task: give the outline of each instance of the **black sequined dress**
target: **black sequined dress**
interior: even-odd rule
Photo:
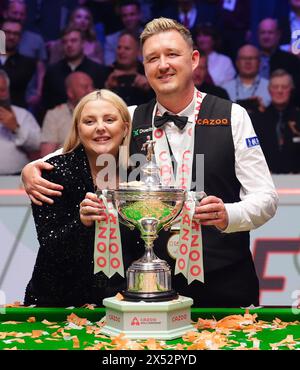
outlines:
[[[43,177],[48,180],[63,185],[64,189],[61,197],[53,197],[54,204],[50,205],[45,203],[41,206],[32,205],[33,214],[40,246],[31,280],[26,289],[24,304],[29,305],[34,304],[38,306],[80,306],[87,303],[94,303],[101,306],[103,298],[112,296],[124,289],[127,281],[116,273],[110,280],[102,272],[94,274],[93,254],[94,246],[94,227],[87,228],[81,222],[79,216],[79,204],[84,199],[87,192],[94,192],[94,188],[88,161],[83,147],[79,146],[73,152],[53,157],[47,161],[56,167],[51,171],[43,171]],[[142,256],[144,251],[137,231],[131,231],[120,224],[122,240],[126,242],[126,246],[123,245],[123,258],[125,270],[135,260]]]

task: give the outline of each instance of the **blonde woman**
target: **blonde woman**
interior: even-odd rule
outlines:
[[[33,214],[40,246],[32,277],[27,287],[25,297],[25,305],[34,304],[40,306],[80,306],[86,303],[92,303],[101,304],[104,297],[114,294],[123,289],[126,280],[116,275],[109,280],[101,273],[94,275],[93,271],[94,229],[94,222],[82,223],[80,219],[80,203],[88,202],[98,209],[98,214],[94,215],[94,220],[102,220],[101,209],[94,192],[96,175],[99,169],[96,165],[103,155],[111,154],[117,161],[120,145],[128,148],[131,129],[131,121],[129,113],[124,101],[115,94],[107,90],[97,90],[83,97],[74,110],[72,128],[63,148],[63,154],[52,157],[48,162],[54,166],[53,171],[43,171],[43,177],[49,181],[55,181],[63,185],[62,197],[55,197],[52,205],[46,204],[42,207],[32,204]],[[137,248],[132,248],[132,256],[130,251],[126,251],[126,256],[123,257],[125,266],[137,258],[136,252]],[[118,173],[110,173],[111,177],[118,176]],[[98,187],[107,186],[98,182]],[[126,154],[123,158],[126,163]],[[89,212],[89,207],[84,209]],[[82,201],[87,196],[86,201]]]

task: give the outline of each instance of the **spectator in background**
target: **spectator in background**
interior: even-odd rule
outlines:
[[[280,33],[277,20],[268,18],[261,21],[259,25],[258,32],[259,45],[261,50],[261,56],[260,75],[263,77],[268,79],[271,73],[277,69],[283,69],[287,71],[293,78],[295,84],[296,90],[296,95],[298,100],[297,105],[299,105],[300,99],[298,99],[300,95],[299,93],[300,83],[300,76],[299,72],[300,68],[300,62],[296,56],[289,53],[283,51],[279,49]]]
[[[268,89],[268,80],[259,75],[259,70],[260,56],[259,51],[255,46],[249,45],[245,45],[240,48],[237,55],[236,66],[239,74],[232,80],[226,82],[222,85],[227,91],[232,101],[241,105],[250,113],[257,109],[262,111],[270,104],[271,100]]]
[[[208,70],[211,77],[215,85],[221,85],[227,81],[233,79],[236,73],[233,64],[231,60],[228,56],[218,53],[217,51],[219,47],[219,37],[216,30],[212,25],[208,24],[201,24],[196,27],[194,34],[194,41],[197,47],[201,50],[207,55],[208,61]]]
[[[178,0],[174,1],[157,1],[155,5],[153,6],[154,10],[155,17],[167,16],[178,21],[184,25],[192,32],[194,31],[196,25],[200,23],[207,22],[211,22],[215,21],[218,7],[219,0]]]
[[[57,106],[54,109],[48,110],[45,116],[42,127],[42,132],[41,157],[42,157],[50,153],[63,146],[63,144],[68,134],[72,124],[72,117],[74,108],[82,97],[93,91],[94,88],[92,79],[85,72],[74,72],[69,74],[65,81],[65,86],[67,98],[67,102]]]
[[[120,4],[120,15],[122,22],[124,26],[124,29],[109,35],[108,34],[106,38],[105,49],[105,54],[104,56],[106,65],[111,65],[115,62],[116,58],[116,50],[118,42],[120,36],[123,32],[128,31],[132,33],[138,37],[143,30],[142,23],[141,19],[142,19],[140,4],[138,1],[125,1]]]
[[[34,75],[36,71],[37,64],[36,60],[20,54],[18,50],[22,33],[22,25],[20,22],[12,20],[5,20],[1,28],[5,32],[6,38],[6,55],[0,55],[0,69],[4,69],[8,75],[10,80],[10,94],[12,103],[18,106],[27,107],[25,96],[25,93],[29,83]]]
[[[144,74],[144,69],[142,63],[138,60],[139,54],[139,41],[134,34],[125,31],[119,38],[117,46],[116,62],[113,65],[113,70],[108,77],[105,83],[105,87],[111,90],[123,98],[127,105],[136,105],[144,103],[154,96],[153,92]]]
[[[46,109],[50,109],[58,105],[67,101],[67,97],[64,83],[65,79],[71,72],[78,71],[85,72],[92,78],[95,88],[102,88],[109,72],[107,68],[92,61],[84,55],[83,45],[84,41],[80,30],[73,28],[67,28],[64,32],[62,38],[62,42],[64,53],[64,58],[60,61],[48,67],[45,77],[43,93],[43,104]]]
[[[73,27],[81,30],[84,40],[84,55],[95,62],[103,64],[104,60],[103,53],[103,49],[101,45],[97,39],[94,27],[93,18],[92,14],[88,8],[84,7],[76,7],[71,14],[69,23],[67,27]],[[49,54],[49,64],[55,63],[64,58],[64,54],[61,39],[48,42]]]
[[[239,48],[247,42],[250,35],[249,28],[250,30],[250,20],[251,12],[252,0],[230,0],[228,1],[218,1],[218,11],[216,17],[214,21],[217,25],[219,30],[222,34],[222,52],[228,55],[234,60],[236,59],[236,54]]]
[[[0,70],[0,154],[0,175],[10,175],[19,174],[24,166],[31,160],[33,159],[33,156],[27,156],[40,148],[40,128],[32,114],[28,111],[20,107],[11,104],[9,93],[9,78],[7,74],[4,70]]]
[[[271,172],[278,173],[288,173],[292,171],[294,158],[292,158],[290,149],[291,137],[291,130],[289,126],[289,122],[295,122],[296,117],[298,116],[296,108],[291,101],[292,92],[294,87],[293,80],[290,74],[284,70],[278,69],[273,72],[270,78],[269,85],[269,90],[271,97],[271,103],[263,113],[255,113],[252,117],[253,124]],[[299,162],[299,156],[296,160]]]
[[[229,99],[229,97],[227,91],[221,87],[217,86],[213,84],[208,72],[207,58],[205,54],[201,51],[199,49],[200,55],[198,66],[194,69],[193,73],[193,77],[194,83],[196,87],[199,91],[214,95],[224,99]]]
[[[27,104],[30,106],[34,106],[38,104],[41,100],[43,81],[45,73],[45,64],[47,57],[46,47],[43,39],[40,34],[24,29],[27,15],[27,8],[25,2],[13,0],[14,1],[9,1],[8,5],[4,13],[5,20],[11,20],[20,22],[22,25],[22,32],[20,41],[18,46],[18,50],[20,54],[37,60],[37,68],[36,73],[33,80],[31,81],[27,95]]]

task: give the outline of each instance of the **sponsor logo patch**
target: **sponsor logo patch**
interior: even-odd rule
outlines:
[[[255,146],[259,146],[260,144],[258,139],[256,135],[255,137],[246,138],[245,141],[246,139],[246,144],[248,148],[254,147]]]
[[[197,119],[196,122],[197,125],[214,126],[228,126],[230,123],[228,119],[226,118],[219,118],[217,119]]]

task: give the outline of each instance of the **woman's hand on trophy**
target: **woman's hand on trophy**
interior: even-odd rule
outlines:
[[[98,198],[96,194],[88,192],[85,197],[85,198],[80,204],[80,219],[81,221],[85,226],[89,227],[93,225],[95,221],[102,221],[106,219],[106,214],[104,213],[105,205],[104,205],[102,200]]]
[[[207,196],[201,200],[199,204],[195,207],[194,218],[195,219],[200,221],[202,225],[213,225],[222,230],[226,229],[228,225],[228,215],[223,201],[215,196]]]

